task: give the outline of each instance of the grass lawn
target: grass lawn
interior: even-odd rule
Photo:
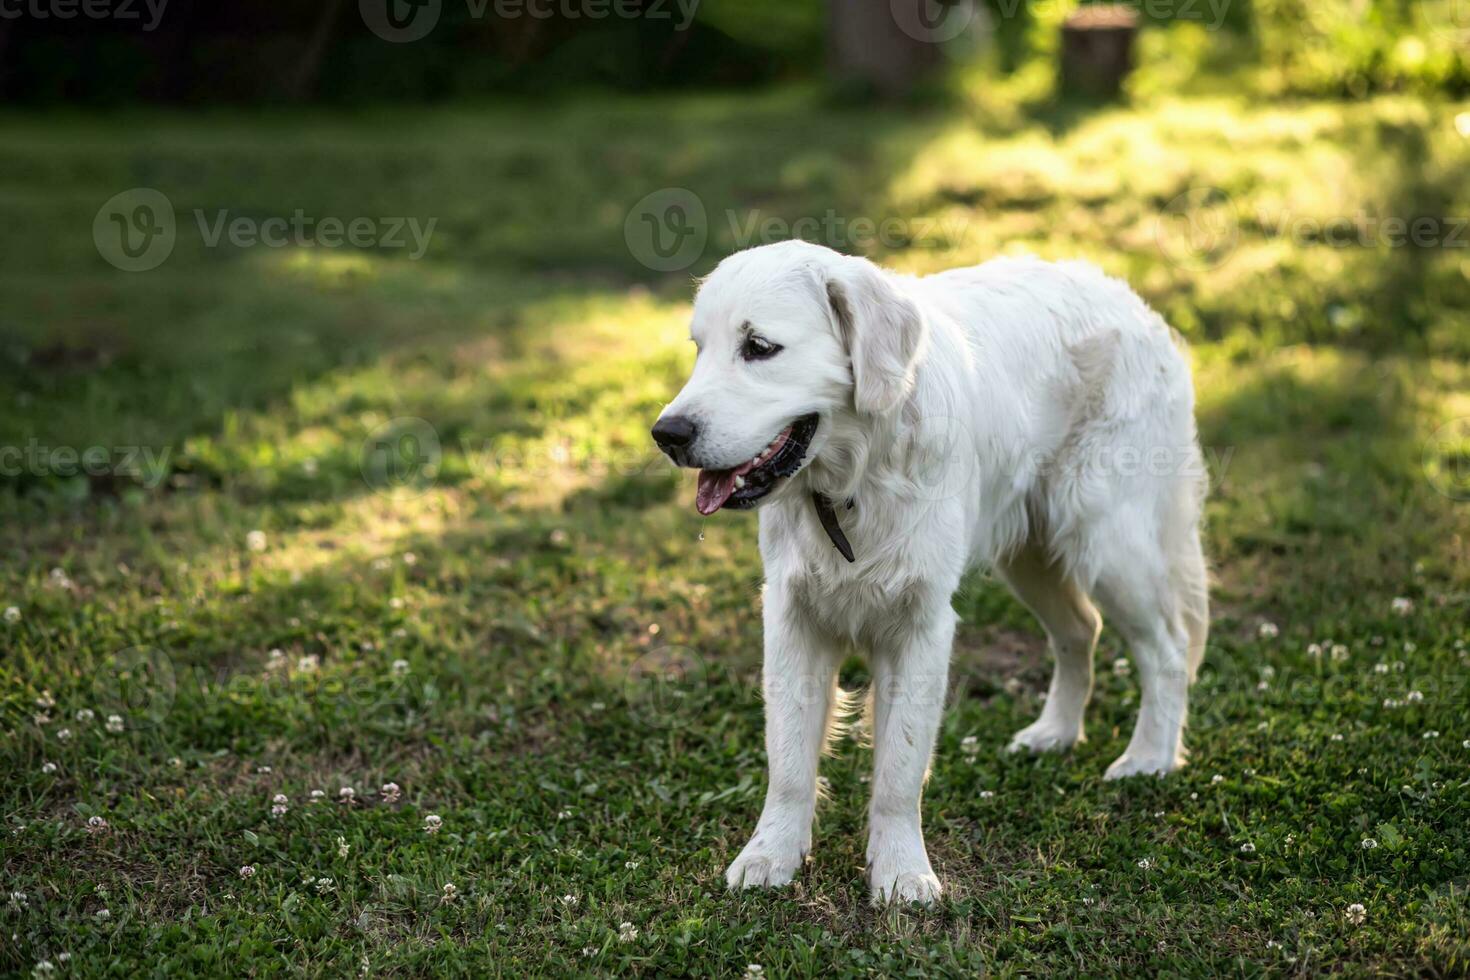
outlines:
[[[1160,97],[1133,109],[1075,113],[972,96],[929,113],[828,108],[795,89],[764,96],[319,115],[307,113],[0,116],[0,445],[26,451],[0,486],[0,732],[0,973],[27,974],[43,959],[75,975],[606,974],[764,976],[1093,973],[1462,975],[1470,971],[1470,526],[1465,419],[1470,412],[1470,239],[1401,246],[1359,228],[1379,216],[1470,215],[1470,145],[1454,122],[1468,107],[1401,98],[1262,106],[1226,97]],[[1105,629],[1087,743],[1067,757],[1006,757],[1007,737],[1035,717],[1049,672],[1039,628],[1000,586],[976,575],[955,601],[963,619],[925,812],[928,846],[948,893],[934,910],[870,908],[862,875],[868,749],[848,742],[822,768],[829,785],[808,870],[788,891],[726,895],[721,873],[755,823],[764,787],[754,518],[694,513],[692,484],[653,458],[646,428],[687,371],[689,280],[737,245],[749,214],[787,220],[835,215],[923,219],[868,251],[896,267],[928,271],[1012,251],[1089,258],[1131,281],[1191,339],[1212,487],[1207,545],[1216,571],[1214,634],[1193,701],[1189,767],[1164,781],[1101,781],[1130,732],[1138,694],[1115,635]],[[437,219],[422,260],[391,249],[208,247],[193,215],[286,216]],[[139,185],[163,191],[180,217],[174,254],[156,271],[128,275],[104,263],[91,238],[101,202]],[[688,272],[656,273],[638,262],[623,235],[632,203],[663,186],[692,189],[708,212],[708,246]],[[137,477],[59,477],[45,448],[99,446],[143,462]],[[1352,242],[1324,241],[1323,222],[1352,216]],[[1181,193],[1208,235],[1178,224]],[[385,470],[377,445],[417,454]]]

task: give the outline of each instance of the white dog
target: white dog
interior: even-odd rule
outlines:
[[[820,754],[846,708],[835,673],[850,650],[869,657],[874,765],[867,864],[873,899],[932,901],[941,891],[922,840],[920,800],[942,711],[956,617],[950,600],[967,568],[993,567],[1044,625],[1056,666],[1041,717],[1013,737],[1011,749],[1062,750],[1082,740],[1102,606],[1125,638],[1137,665],[1143,696],[1131,740],[1106,777],[1166,773],[1182,765],[1188,688],[1204,652],[1207,629],[1207,574],[1199,537],[1205,477],[1194,421],[1191,377],[1177,335],[1125,285],[1084,264],[1007,258],[917,279],[796,240],[750,249],[725,259],[703,283],[694,302],[691,335],[698,349],[692,376],[652,429],[656,442],[678,465],[700,467],[696,505],[702,514],[761,506],[759,541],[765,569],[763,684],[770,785],[755,834],[726,872],[730,888],[786,885],[809,851]]]

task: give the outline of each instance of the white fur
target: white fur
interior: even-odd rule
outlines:
[[[850,650],[871,661],[875,765],[867,858],[873,899],[931,901],[941,892],[923,843],[919,804],[943,705],[956,616],[950,600],[966,570],[981,565],[995,569],[1045,626],[1057,667],[1041,717],[1014,737],[1011,750],[1063,750],[1082,739],[1101,607],[1123,634],[1138,667],[1143,697],[1133,737],[1106,777],[1165,773],[1182,765],[1188,687],[1204,651],[1207,626],[1206,570],[1198,536],[1205,479],[1196,433],[1190,372],[1177,335],[1125,285],[1084,264],[1006,258],[918,279],[800,241],[742,251],[723,261],[698,290],[690,332],[700,349],[690,381],[664,412],[698,420],[692,463],[724,469],[750,459],[794,418],[817,411],[822,419],[803,468],[762,502],[759,537],[766,577],[764,686],[770,781],[756,833],[726,872],[730,887],[786,884],[796,874],[810,846],[819,754],[838,711],[837,666]],[[857,561],[846,563],[823,532],[810,499],[815,490],[834,500]],[[768,360],[747,362],[737,354],[745,325],[785,349]]]

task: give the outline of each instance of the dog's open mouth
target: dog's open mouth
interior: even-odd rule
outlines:
[[[754,458],[734,468],[725,470],[703,469],[699,471],[696,507],[701,514],[708,515],[722,508],[743,509],[751,507],[775,489],[781,479],[791,476],[800,469],[818,425],[819,416],[814,413],[798,418],[785,428]]]

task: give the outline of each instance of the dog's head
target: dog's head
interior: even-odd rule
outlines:
[[[698,350],[692,375],[652,428],[653,439],[677,465],[700,468],[696,507],[704,515],[723,508],[750,509],[772,496],[819,456],[833,429],[895,411],[909,392],[925,326],[917,307],[872,263],[805,242],[791,241],[751,249],[726,258],[703,283],[695,299],[690,335]]]

